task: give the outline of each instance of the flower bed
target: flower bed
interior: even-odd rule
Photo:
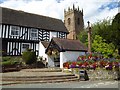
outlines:
[[[119,68],[120,66],[120,60],[108,61],[110,60],[105,61],[107,60],[102,60],[96,61],[90,60],[88,61],[83,61],[69,62],[65,62],[63,65],[64,68],[69,68],[67,69],[72,68],[83,68],[90,69],[103,68],[111,70],[114,68]]]
[[[69,68],[67,69],[72,68],[79,68],[90,69],[94,69],[95,70],[97,68],[104,68],[108,70],[110,70],[115,69],[120,67],[120,59],[103,59],[102,55],[100,56],[101,55],[98,56],[94,54],[88,54],[90,55],[83,56],[79,56],[76,61],[72,62],[65,62],[63,65],[64,68]]]
[[[79,71],[82,70],[86,70],[91,81],[92,80],[109,80],[120,79],[120,70],[119,72],[120,68],[120,59],[105,59],[101,56],[91,55],[87,55],[89,56],[79,56],[77,60],[73,62],[66,62],[63,64],[64,70],[65,68],[67,69],[71,72],[79,77],[80,76]]]

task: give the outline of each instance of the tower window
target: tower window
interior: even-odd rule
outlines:
[[[68,17],[68,25],[70,25],[71,21],[70,17],[69,19]]]
[[[78,25],[80,25],[80,19],[79,17],[77,21]]]

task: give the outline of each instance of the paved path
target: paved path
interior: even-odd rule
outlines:
[[[23,84],[13,85],[3,86],[3,88],[118,88],[118,81],[81,81],[79,82],[71,82],[57,83],[52,83],[38,84]]]
[[[4,73],[0,73],[2,77],[7,76],[46,76],[59,75],[66,75],[71,73],[57,72],[58,73],[54,72],[48,72],[50,71],[46,72],[46,70],[48,69],[23,69],[23,70],[16,72],[10,72]],[[43,72],[44,70],[45,72]]]

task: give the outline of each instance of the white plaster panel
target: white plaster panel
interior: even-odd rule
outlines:
[[[51,56],[52,57],[48,56],[48,67],[55,67],[54,60],[53,62],[54,58]]]
[[[48,67],[54,67],[54,64],[53,57],[49,57],[45,52],[46,49],[40,41],[39,43],[39,56],[47,59],[48,65]]]
[[[47,58],[47,56],[45,53],[46,48],[43,46],[41,42],[39,42],[39,55],[40,57]],[[47,60],[48,60],[49,59],[47,59]]]
[[[57,37],[57,32],[50,32],[50,42],[52,38],[53,37]]]
[[[86,54],[84,53],[86,52],[74,51],[67,51],[65,52],[60,52],[60,68],[63,68],[63,63],[69,61],[76,61],[78,57],[78,56]]]

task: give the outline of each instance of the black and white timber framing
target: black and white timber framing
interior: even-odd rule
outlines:
[[[38,55],[39,45],[39,41],[50,41],[50,31],[41,29],[36,29],[38,33],[38,34],[36,38],[32,38],[31,35],[31,29],[30,27],[16,26],[20,28],[19,33],[19,35],[11,35],[11,27],[15,25],[4,24],[0,24],[0,38],[2,38],[2,47],[3,55],[8,55],[12,56],[10,55],[16,56],[21,55],[24,50],[23,49],[23,44],[29,44],[29,48],[36,52],[36,55]],[[67,34],[63,32],[57,32],[57,37],[60,38],[66,38],[67,36]]]
[[[2,10],[2,16],[1,14],[0,19],[2,19],[2,23],[0,23],[0,37],[2,40],[2,54],[5,55],[12,56],[16,56],[21,55],[23,51],[25,51],[26,48],[29,48],[36,52],[36,55],[40,54],[39,53],[39,42],[42,41],[50,41],[52,36],[49,34],[52,32],[56,32],[56,37],[61,38],[67,38],[68,31],[67,30],[62,20],[57,19],[44,16],[33,14],[21,11],[14,10],[7,8],[0,7]]]

